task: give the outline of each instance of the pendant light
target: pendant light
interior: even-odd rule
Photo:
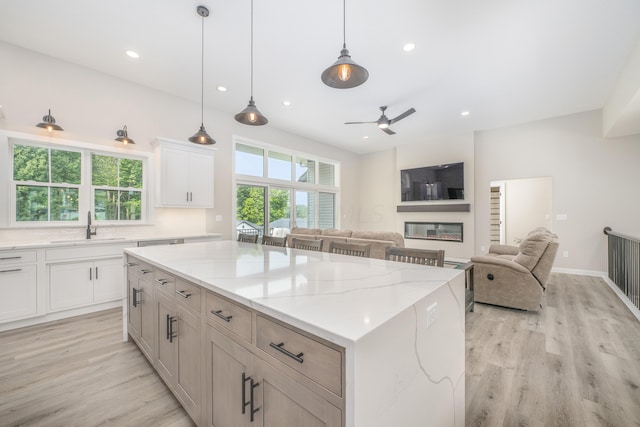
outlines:
[[[133,140],[128,137],[127,127],[128,126],[124,125],[122,130],[117,130],[117,138],[115,138],[116,141],[121,142],[126,145],[129,144],[136,144]]]
[[[209,16],[209,10],[204,6],[197,6],[197,12],[202,18],[202,31],[201,54],[201,125],[199,131],[191,137],[189,139],[190,142],[203,145],[211,145],[217,142],[209,136],[205,129],[203,122],[203,113],[204,81],[204,18]]]
[[[251,80],[251,96],[247,107],[239,113],[235,115],[235,120],[245,125],[258,126],[268,124],[268,119],[263,115],[262,115],[255,105],[253,98],[253,0],[251,0],[251,52],[250,50],[251,58],[251,68],[250,72]]]
[[[353,61],[346,46],[346,0],[343,0],[343,47],[337,61],[323,72],[321,76],[322,81],[327,85],[331,87],[340,89],[351,88],[361,85],[368,79],[369,74],[367,70]]]
[[[56,124],[55,119],[51,114],[51,109],[49,109],[48,114],[44,116],[43,115],[42,122],[37,124],[37,127],[46,129],[50,132],[54,131],[53,130],[61,131],[65,130],[62,127]]]

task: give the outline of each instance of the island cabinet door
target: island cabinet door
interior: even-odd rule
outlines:
[[[140,347],[150,361],[154,364],[155,354],[155,340],[157,333],[157,324],[155,320],[155,312],[154,310],[155,302],[153,285],[151,281],[151,275],[146,275],[138,281],[140,292],[138,292],[138,307],[140,310]]]
[[[207,352],[206,385],[206,419],[208,427],[246,427],[254,425],[251,421],[251,386],[257,383],[254,370],[254,355],[243,347],[219,332],[213,326],[208,326]],[[254,387],[254,404],[256,390]]]
[[[156,291],[156,300],[157,330],[157,351],[156,368],[159,374],[169,386],[173,387],[175,383],[174,375],[175,369],[175,343],[177,339],[177,328],[176,326],[177,318],[175,314],[175,303],[173,299],[161,293]]]
[[[181,304],[176,304],[175,313],[177,319],[173,331],[176,336],[174,340],[175,356],[175,390],[177,396],[191,417],[199,424],[201,408],[201,365],[200,361],[201,349],[200,318],[192,313],[189,309]]]
[[[255,414],[257,427],[298,427],[302,426],[315,427],[342,427],[342,415],[341,410],[313,392],[264,361],[257,360],[256,365],[259,381],[255,396],[256,401],[254,405],[260,410]]]

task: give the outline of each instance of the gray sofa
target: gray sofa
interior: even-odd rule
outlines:
[[[334,241],[354,243],[366,243],[371,245],[370,254],[371,258],[385,259],[385,255],[386,247],[390,246],[399,247],[404,247],[404,239],[402,235],[396,232],[374,231],[355,231],[349,230],[327,229],[294,227],[287,236],[287,246],[291,246],[291,239],[295,237],[299,238],[316,240],[323,239],[323,251],[328,253],[329,247],[329,242]]]
[[[556,235],[545,228],[536,228],[529,233],[519,246],[492,245],[487,255],[471,257],[471,261],[474,266],[474,301],[518,309],[536,311],[540,309],[542,297],[547,284],[559,245]]]

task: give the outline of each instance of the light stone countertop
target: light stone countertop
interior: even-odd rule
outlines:
[[[94,236],[90,239],[75,238],[45,241],[21,242],[0,242],[0,250],[14,250],[33,249],[76,246],[133,243],[141,241],[180,239],[219,238],[223,235],[219,233],[202,233],[204,234],[184,235],[167,235],[145,236],[109,237]]]
[[[382,260],[267,246],[231,241],[215,241],[171,246],[159,246],[125,249],[126,252],[151,263],[171,273],[321,337],[346,347],[351,345],[431,293],[447,285],[450,281],[463,273],[459,270],[401,263]]]

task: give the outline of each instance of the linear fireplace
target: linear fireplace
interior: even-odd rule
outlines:
[[[413,239],[434,240],[456,242],[463,242],[463,223],[437,222],[405,222],[404,229],[404,237],[408,239]]]

